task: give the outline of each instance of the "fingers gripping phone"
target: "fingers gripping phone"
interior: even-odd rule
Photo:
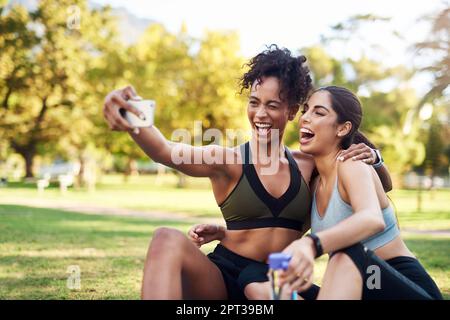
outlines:
[[[120,109],[121,114],[132,126],[136,128],[151,127],[154,123],[154,110],[156,104],[154,100],[128,100],[128,102],[141,112],[144,114],[144,119],[139,118],[138,116],[124,109]]]

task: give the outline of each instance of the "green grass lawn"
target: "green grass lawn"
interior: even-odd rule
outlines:
[[[43,209],[20,206],[0,206],[0,299],[138,299],[143,265],[147,247],[153,232],[159,226],[169,226],[185,230],[189,226],[181,222],[177,223],[166,221],[151,221],[144,219],[91,215],[47,209]],[[69,290],[66,285],[68,276],[67,270],[70,265],[79,265],[81,272],[81,290]]]
[[[87,192],[83,189],[77,190],[71,189],[63,196],[56,186],[46,189],[43,194],[39,195],[34,184],[11,183],[9,188],[0,188],[0,204],[4,201],[18,199],[42,199],[58,203],[67,203],[118,207],[139,210],[154,210],[166,212],[185,212],[195,217],[220,217],[220,212],[214,198],[208,178],[187,178],[187,189],[176,188],[177,179],[174,175],[169,174],[157,179],[155,175],[137,176],[132,176],[127,183],[123,183],[123,177],[119,175],[106,175],[102,177],[95,192]],[[416,212],[416,198],[417,192],[413,190],[396,190],[389,193],[390,197],[394,202],[401,227],[426,230],[435,230],[450,229],[450,190],[429,192],[423,192],[422,199],[422,212]]]
[[[62,196],[56,188],[51,188],[39,196],[34,186],[17,183],[0,190],[0,299],[138,299],[145,255],[153,231],[160,226],[170,226],[186,231],[190,225],[183,221],[152,220],[139,218],[93,215],[49,209],[43,209],[17,205],[1,205],[4,200],[44,198],[49,201],[90,204],[101,206],[121,207],[141,210],[176,211],[188,212],[194,216],[218,216],[219,212],[208,186],[208,181],[203,179],[188,180],[189,189],[179,189],[175,187],[176,179],[168,175],[160,185],[156,184],[153,176],[135,177],[124,185],[120,176],[106,176],[95,193],[88,193],[84,190],[70,190]],[[416,212],[415,191],[400,190],[391,195],[396,205],[401,228],[420,230],[450,230],[450,191],[438,191],[431,195],[425,191],[423,198],[423,209],[421,213]],[[410,249],[416,254],[442,290],[446,298],[450,299],[450,237],[437,234],[420,234],[404,232],[404,237]],[[81,272],[81,290],[69,290],[66,285],[68,275],[67,270],[70,265],[79,265]],[[317,264],[316,278],[318,283],[325,268],[325,258],[321,258]],[[214,245],[204,247],[205,252],[210,251]]]
[[[102,205],[138,210],[154,210],[166,212],[185,212],[195,216],[219,216],[219,210],[214,198],[207,178],[188,178],[188,189],[181,189],[176,187],[177,177],[168,173],[159,180],[153,175],[130,177],[128,183],[123,183],[123,176],[113,175],[103,176],[95,192],[87,192],[83,189],[78,190],[70,189],[65,195],[61,195],[59,189],[54,185],[47,189],[39,196],[35,184],[11,183],[9,188],[0,189],[0,203],[4,200],[19,199],[43,199],[58,203],[82,203],[88,205]]]

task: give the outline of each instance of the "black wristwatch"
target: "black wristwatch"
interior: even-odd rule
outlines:
[[[318,236],[314,234],[308,234],[307,237],[310,237],[313,241],[314,246],[316,253],[315,258],[317,258],[323,255],[323,250],[321,242]]]
[[[375,162],[372,166],[375,168],[378,168],[382,166],[384,162],[384,161],[379,150],[377,149],[371,149],[375,152],[376,156],[376,164]]]

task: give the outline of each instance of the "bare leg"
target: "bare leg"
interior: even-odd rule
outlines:
[[[221,272],[184,234],[177,230],[168,228],[161,228],[156,230],[148,250],[147,256],[144,268],[144,272],[141,295],[142,299],[227,299],[227,293]]]
[[[357,300],[362,298],[363,281],[360,272],[349,256],[344,253],[338,252],[329,260],[320,291],[317,300]]]
[[[268,300],[272,299],[271,290],[271,286],[269,281],[265,282],[253,283],[248,284],[244,289],[244,293],[248,300]],[[286,284],[283,288],[281,300],[291,300],[291,293],[289,285]],[[299,294],[296,300],[304,300]]]
[[[255,283],[251,283],[245,286],[244,291],[245,296],[250,300],[267,300],[271,299],[271,295],[270,292],[271,288],[270,286],[270,282],[266,281],[268,282]]]

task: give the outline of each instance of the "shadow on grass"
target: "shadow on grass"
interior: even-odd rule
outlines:
[[[48,223],[52,223],[60,221],[68,222],[73,221],[102,222],[102,221],[109,222],[116,222],[122,225],[136,225],[138,226],[143,224],[160,226],[159,225],[173,226],[188,225],[191,224],[184,221],[166,220],[161,219],[157,220],[149,219],[144,219],[135,217],[88,214],[77,212],[46,208],[39,208],[27,206],[15,205],[0,205],[0,219],[12,221],[16,219],[21,219],[25,218],[34,220],[38,224],[42,222]]]
[[[0,299],[131,299],[139,298],[139,289],[145,256],[127,255],[118,257],[114,256],[96,257],[98,256],[86,257],[75,256],[69,257],[52,257],[44,256],[30,257],[17,254],[0,257],[0,269],[4,275],[0,277]],[[76,265],[80,267],[81,290],[71,290],[66,286],[70,275],[67,271],[70,265]]]
[[[132,217],[124,217],[93,215],[50,209],[11,205],[0,205],[0,270],[4,276],[0,278],[2,285],[0,289],[0,298],[41,299],[60,299],[71,298],[72,293],[68,293],[65,284],[67,265],[79,264],[84,274],[85,283],[89,284],[88,290],[95,290],[92,294],[88,291],[81,292],[76,298],[89,298],[102,299],[107,297],[122,298],[137,295],[132,283],[139,282],[148,242],[154,230],[162,225],[182,229],[191,225],[182,221],[150,220]],[[407,245],[417,256],[426,269],[432,274],[441,275],[441,279],[435,279],[447,299],[450,292],[448,282],[448,271],[450,264],[450,239],[423,235],[407,235],[406,240]],[[95,248],[102,256],[91,255],[78,251],[86,248]],[[36,256],[26,256],[23,251]],[[57,256],[59,250],[62,256]]]
[[[37,187],[36,182],[30,182],[17,181],[13,182],[8,182],[6,189],[36,189],[37,191]],[[49,186],[45,188],[48,189],[59,189],[59,183],[57,182],[50,182]]]
[[[119,268],[114,272],[102,273],[101,270],[108,270],[108,261],[101,261],[97,258],[90,264],[95,265],[95,269],[85,270],[90,267],[80,263],[81,275],[80,273],[81,287],[79,290],[71,290],[67,285],[70,274],[65,272],[67,267],[62,261],[53,261],[50,268],[48,268],[43,272],[26,272],[20,277],[9,276],[5,277],[1,277],[0,299],[108,299],[137,298],[139,294],[139,290],[135,287],[141,277],[141,265],[137,266],[130,266],[127,268]],[[35,264],[39,265],[39,261],[34,261]]]
[[[51,209],[11,205],[2,205],[0,209],[0,243],[11,244],[23,247],[32,246],[51,248],[60,248],[66,245],[71,248],[76,247],[114,248],[119,246],[120,241],[138,242],[147,244],[155,229],[162,226],[170,227],[178,229],[186,229],[192,224],[181,221],[140,219],[142,218],[94,215]]]

